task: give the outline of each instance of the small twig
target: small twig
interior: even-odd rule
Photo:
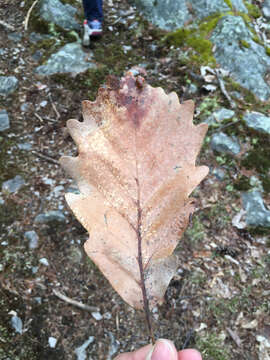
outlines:
[[[219,130],[223,130],[223,129],[231,126],[236,124],[240,122],[240,120],[236,120],[238,121],[227,123],[229,124],[225,124],[221,126],[215,131],[214,131],[210,134],[214,134],[216,133],[221,131]]]
[[[15,31],[15,28],[11,25],[7,23],[2,20],[0,20],[0,25],[1,25],[8,29],[8,30]]]
[[[61,117],[53,101],[52,100],[51,94],[49,94],[49,98],[53,109],[56,115],[57,119],[57,120]]]
[[[192,329],[190,330],[189,330],[186,336],[186,338],[183,346],[182,349],[184,349],[188,347],[191,339],[194,333],[194,330]]]
[[[60,165],[58,161],[54,159],[53,158],[46,155],[44,155],[34,150],[32,150],[32,153],[37,156],[43,159],[53,163],[57,165]]]
[[[72,299],[59,292],[58,290],[54,289],[53,288],[53,292],[55,296],[56,296],[67,303],[77,307],[83,310],[85,310],[91,312],[96,312],[100,310],[98,307],[86,305],[78,301]]]
[[[238,347],[241,347],[241,344],[242,342],[238,335],[238,334],[233,331],[228,327],[226,327],[226,329],[229,334]]]
[[[44,122],[44,121],[41,116],[36,113],[33,114],[42,122]]]
[[[28,28],[28,24],[31,13],[36,4],[37,4],[38,0],[35,0],[29,9],[26,16],[24,22],[23,20],[24,27],[24,29],[26,32]]]
[[[215,70],[215,73],[220,87],[221,91],[224,95],[228,101],[230,105],[231,108],[236,108],[236,104],[234,102],[231,98],[226,89],[225,86],[224,82],[218,71],[219,70]]]

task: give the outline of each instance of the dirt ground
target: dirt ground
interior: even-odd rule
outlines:
[[[4,27],[0,27],[0,48],[5,49],[0,66],[0,75],[15,75],[19,81],[19,88],[11,95],[0,99],[0,108],[7,109],[12,127],[0,135],[0,183],[20,174],[25,179],[26,185],[15,194],[2,194],[5,203],[0,206],[0,360],[78,359],[75,350],[92,336],[92,340],[81,359],[111,359],[119,352],[132,350],[148,343],[144,314],[129,307],[117,294],[95,266],[85,255],[83,245],[88,235],[69,210],[64,199],[65,188],[72,187],[72,181],[61,169],[57,162],[60,156],[76,154],[76,148],[71,138],[66,135],[65,124],[69,118],[81,119],[81,100],[95,98],[97,89],[109,73],[119,75],[132,66],[139,64],[146,66],[149,84],[164,87],[166,92],[176,91],[181,99],[190,98],[186,90],[189,83],[194,81],[197,68],[179,63],[174,51],[160,42],[165,33],[149,25],[137,12],[131,20],[117,21],[131,6],[125,1],[113,1],[114,7],[105,1],[105,30],[102,40],[94,43],[85,52],[92,52],[99,69],[75,76],[38,77],[33,70],[39,63],[31,57],[40,45],[44,57],[49,50],[44,43],[36,45],[30,42],[29,35],[35,28],[30,17],[28,32],[23,30],[23,21],[32,2],[1,0],[0,17],[22,34],[21,40],[17,42],[8,37],[10,32]],[[240,193],[234,186],[239,174],[246,170],[241,168],[241,153],[237,159],[226,157],[221,160],[210,150],[208,136],[198,162],[213,169],[221,165],[226,174],[225,180],[219,181],[211,172],[194,193],[197,209],[189,226],[176,251],[180,259],[178,272],[169,285],[164,302],[153,314],[155,336],[172,339],[178,348],[195,347],[202,352],[204,360],[242,359],[255,360],[268,359],[267,348],[260,338],[270,339],[270,317],[269,310],[270,282],[269,233],[254,233],[233,227],[232,218],[242,208]],[[201,104],[208,104],[209,111],[217,105],[229,107],[220,90],[211,95],[203,89],[198,81],[199,92],[192,96],[198,110]],[[35,216],[50,210],[61,210],[66,217],[66,223],[38,224],[34,222]],[[62,300],[55,295],[56,290],[77,301],[96,308],[91,310],[81,309]],[[34,229],[39,237],[38,248],[30,250],[23,233]],[[16,332],[10,321],[15,312],[24,325],[21,333]],[[252,134],[240,124],[237,129],[241,138],[249,138]],[[31,143],[31,149],[27,151],[18,147],[22,143]],[[49,345],[50,336],[58,340],[54,348]],[[67,42],[67,34],[58,33],[61,42]],[[133,50],[126,54],[123,50],[123,45],[131,46]],[[200,123],[202,112],[196,111],[195,121]],[[43,258],[47,259],[48,267],[39,261]],[[108,29],[114,22],[114,32]],[[26,103],[26,109],[22,112],[22,105]],[[270,203],[269,193],[265,200]],[[264,141],[269,146],[269,138]]]

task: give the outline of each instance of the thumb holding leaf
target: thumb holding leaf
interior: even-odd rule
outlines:
[[[193,349],[188,349],[177,352],[177,351],[173,343],[169,340],[163,339],[158,339],[154,346],[148,345],[134,352],[126,353],[120,355],[113,360],[202,360],[201,356],[199,352]]]

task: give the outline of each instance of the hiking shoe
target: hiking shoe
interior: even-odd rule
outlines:
[[[98,20],[91,20],[93,21],[88,21],[88,26],[90,30],[90,36],[98,36],[102,35],[102,23]]]

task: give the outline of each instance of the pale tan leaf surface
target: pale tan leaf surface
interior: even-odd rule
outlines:
[[[180,105],[176,93],[167,94],[160,88],[154,88],[149,85],[139,86],[132,74],[128,74],[119,82],[114,79],[109,80],[106,87],[100,89],[96,102],[83,101],[83,122],[69,119],[67,126],[71,135],[78,146],[79,156],[75,158],[61,157],[61,164],[76,181],[81,195],[66,194],[67,202],[80,222],[88,230],[90,237],[85,246],[86,252],[108,279],[116,291],[134,308],[143,308],[140,272],[138,262],[138,242],[141,242],[142,258],[147,295],[151,306],[162,300],[167,287],[177,268],[177,257],[172,254],[188,222],[189,216],[194,208],[188,196],[207,174],[208,168],[204,166],[196,167],[195,162],[208,126],[204,124],[196,126],[192,124],[194,106],[191,100]]]

